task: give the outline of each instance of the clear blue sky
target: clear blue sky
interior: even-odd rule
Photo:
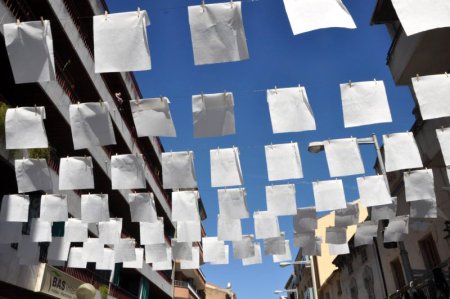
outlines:
[[[386,63],[386,54],[390,45],[390,39],[384,26],[370,26],[370,19],[376,1],[344,0],[358,27],[356,30],[342,29],[324,29],[293,37],[284,8],[282,0],[263,0],[242,3],[243,18],[250,56],[247,61],[201,66],[194,66],[187,12],[187,5],[197,5],[202,1],[168,0],[107,0],[111,13],[136,10],[137,6],[148,11],[152,23],[148,30],[153,70],[135,73],[144,97],[168,96],[171,101],[171,109],[177,131],[178,137],[172,139],[162,138],[166,150],[176,151],[193,150],[200,191],[208,216],[204,224],[208,236],[217,236],[216,224],[218,211],[217,190],[210,187],[209,148],[238,146],[250,212],[266,209],[264,188],[268,183],[264,151],[264,145],[294,141],[299,142],[305,179],[293,181],[297,188],[297,203],[299,207],[314,206],[311,181],[330,179],[324,154],[312,154],[307,151],[307,144],[312,141],[350,137],[364,137],[376,132],[380,139],[382,134],[407,131],[413,123],[412,111],[413,101],[407,88],[395,86]],[[264,299],[277,298],[273,290],[282,289],[293,268],[282,269],[272,262],[271,257],[265,257],[262,265],[243,267],[240,260],[234,260],[231,254],[229,266],[202,266],[208,281],[224,287],[230,281],[240,299]],[[351,80],[355,82],[375,79],[385,81],[393,119],[393,123],[344,129],[339,84]],[[300,84],[306,87],[310,102],[316,118],[317,131],[291,134],[272,134],[265,92],[254,92],[275,87],[291,87]],[[223,92],[233,92],[235,100],[236,124],[237,135],[202,139],[193,139],[191,99],[192,94]],[[375,153],[372,147],[361,147],[367,175],[373,174]],[[355,177],[345,177],[344,182],[347,200],[352,201],[358,198]],[[292,241],[292,221],[290,217],[280,217],[280,226]],[[253,233],[253,219],[243,220],[244,233]],[[293,256],[298,249],[292,248]]]

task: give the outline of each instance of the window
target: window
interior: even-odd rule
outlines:
[[[399,259],[398,258],[396,259],[390,263],[392,273],[396,287],[397,290],[400,290],[403,286],[407,285],[406,284],[403,272],[402,266]]]
[[[432,234],[429,234],[421,240],[419,241],[419,245],[422,256],[426,269],[430,270],[434,268],[440,264],[440,258]]]

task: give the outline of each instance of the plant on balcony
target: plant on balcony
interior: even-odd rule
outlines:
[[[108,298],[107,297],[109,293],[109,287],[106,285],[100,285],[98,289],[102,299]]]

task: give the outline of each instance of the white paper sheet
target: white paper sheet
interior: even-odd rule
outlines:
[[[290,88],[280,88],[267,90],[267,98],[273,133],[275,134],[280,133],[296,132],[316,130],[316,125],[314,115],[311,107],[309,103],[305,87],[294,87]]]
[[[410,202],[410,216],[414,218],[438,218],[437,203],[435,199],[429,199],[427,200],[419,200]]]
[[[450,117],[450,78],[444,74],[440,74],[438,75],[423,76],[418,78],[416,77],[411,79],[413,88],[419,105],[421,117],[425,120],[446,117]]]
[[[128,12],[94,16],[93,21],[94,50],[95,64],[95,73],[117,72],[140,71],[151,69],[151,64],[146,27],[150,25],[150,21],[147,13],[144,9],[143,11]]]
[[[193,48],[195,65],[199,65],[217,63],[238,61],[248,59],[249,57],[244,29],[243,25],[240,0],[232,2],[219,3],[195,6],[189,6],[188,9],[189,22]]]
[[[233,94],[229,92],[224,93],[193,95],[192,98],[193,125],[194,125],[194,137],[198,138],[231,135],[235,134],[235,123],[234,100]]]
[[[133,222],[156,222],[158,218],[154,198],[153,193],[130,193],[128,196],[128,200],[130,208],[131,220]]]
[[[119,243],[113,245],[115,263],[126,262],[132,262],[136,260],[135,243],[136,243],[134,239],[120,239]]]
[[[19,259],[19,265],[37,265],[41,262],[39,260],[40,252],[40,247],[37,243],[32,241],[30,236],[26,236],[24,235],[19,243],[18,242],[17,256]]]
[[[434,180],[433,171],[430,169],[421,170],[411,171],[404,172],[404,176],[405,192],[406,201],[409,202],[420,200],[436,200],[436,196],[434,188]]]
[[[286,253],[285,248],[285,237],[284,233],[281,233],[279,237],[274,238],[270,238],[264,239],[264,255],[273,255],[277,254],[279,255],[283,255]]]
[[[255,234],[256,239],[262,239],[280,237],[280,231],[278,218],[274,215],[269,212],[265,211],[263,212],[255,212],[253,218],[254,218]]]
[[[292,260],[292,256],[290,248],[290,242],[289,240],[285,240],[285,254],[277,255],[278,254],[273,255],[273,262],[276,263],[285,262],[289,262]]]
[[[70,105],[69,111],[70,113],[70,122],[73,141],[75,150],[92,147],[93,146],[102,146],[116,144],[116,142],[111,119],[109,113],[109,106],[107,102],[93,103],[81,103]]]
[[[47,163],[45,159],[20,159],[15,161],[15,171],[18,188],[18,192],[21,193],[37,191],[41,190],[44,191],[48,191],[52,189],[52,183],[49,169]]]
[[[47,258],[48,260],[57,261],[67,261],[68,259],[70,247],[71,243],[67,241],[64,237],[53,237],[53,239],[48,248]]]
[[[22,223],[18,222],[11,222],[1,221],[0,224],[0,244],[7,244],[16,243],[20,242],[20,241],[22,237]]]
[[[93,165],[91,157],[69,157],[60,159],[59,178],[59,190],[73,190],[90,189],[94,189]]]
[[[317,256],[321,256],[322,250],[321,251],[322,239],[319,237],[314,237],[314,239],[310,242],[306,244],[302,248],[302,254],[304,255]]]
[[[83,243],[83,246],[84,256],[87,262],[94,262],[101,261],[103,258],[104,244],[97,238],[88,238],[86,242]]]
[[[44,221],[38,218],[32,218],[31,221],[30,237],[32,242],[51,242],[52,240],[52,224],[53,223]]]
[[[393,242],[398,242],[402,240],[405,234],[408,234],[409,223],[409,216],[400,216],[390,220],[388,225],[385,229],[384,234],[384,243]]]
[[[169,107],[170,100],[166,97],[161,97],[159,98],[153,98],[141,100],[133,100],[129,101],[131,108],[132,114],[138,137],[155,136],[176,137],[176,132]]]
[[[41,106],[42,107],[29,107],[13,108],[7,109],[5,117],[5,135],[6,149],[17,149],[40,148],[48,148],[48,141],[43,120],[46,118],[45,107]]]
[[[359,223],[359,208],[358,203],[347,203],[347,207],[344,209],[340,209],[335,211],[335,227],[347,227],[353,225],[355,225]]]
[[[260,264],[262,263],[262,259],[261,248],[260,244],[257,242],[255,243],[254,244],[254,255],[250,257],[246,258],[243,258],[242,261],[243,266],[246,266]]]
[[[232,242],[233,254],[234,258],[238,259],[249,258],[254,256],[255,254],[255,247],[254,236],[252,235],[243,235],[241,240],[235,241]]]
[[[199,269],[200,265],[200,252],[199,247],[192,247],[192,260],[185,261],[183,260],[180,261],[180,269],[186,270],[191,269]]]
[[[221,216],[225,218],[234,219],[244,219],[249,217],[249,212],[247,207],[246,198],[246,192],[244,188],[236,188],[232,189],[219,189],[218,191],[219,211]]]
[[[116,154],[111,157],[111,176],[112,188],[113,190],[122,189],[142,189],[146,187],[146,184],[144,168],[145,163],[143,159],[142,155],[135,154],[119,155]]]
[[[278,216],[297,215],[296,193],[295,184],[287,184],[285,185],[278,185],[266,186],[266,196],[267,210],[274,215]]]
[[[293,217],[293,221],[294,233],[298,233],[313,232],[317,229],[317,219],[316,210],[313,206],[313,208],[309,207],[310,208],[301,208],[297,209],[297,214]]]
[[[4,195],[2,199],[0,214],[0,220],[10,222],[28,222],[28,218],[30,202],[29,195],[17,194],[15,195]]]
[[[298,233],[294,233],[294,246],[297,247],[310,247],[314,245],[316,241],[315,233],[313,230],[312,232]]]
[[[61,194],[46,194],[41,196],[40,207],[40,219],[44,221],[51,222],[58,222],[67,221],[68,217],[68,210],[67,195]]]
[[[373,238],[377,236],[378,228],[378,221],[367,221],[357,225],[357,229],[354,238],[354,246],[356,247],[364,245],[368,245],[373,244]]]
[[[357,182],[361,203],[366,207],[370,207],[389,204],[392,203],[392,200],[388,190],[383,176],[381,175],[362,177],[357,178]]]
[[[217,237],[203,237],[202,239],[203,251],[203,261],[206,262],[214,262],[218,260],[220,261],[224,259],[225,259],[225,250],[224,241],[220,241]]]
[[[193,158],[194,160],[193,153],[194,152],[189,151],[185,152],[178,152],[162,153],[162,167],[163,185],[164,189],[196,188],[197,188],[197,181],[195,173]]]
[[[429,223],[431,222],[427,222],[420,219],[416,219],[410,218],[409,225],[409,230],[417,232],[425,232],[429,230],[431,224]]]
[[[343,244],[328,244],[329,253],[331,256],[338,255],[350,254],[350,249],[347,242]]]
[[[137,269],[141,269],[143,268],[144,256],[144,249],[142,248],[135,248],[135,253],[136,259],[132,261],[124,261],[123,264],[123,268],[130,268]]]
[[[71,218],[65,223],[64,232],[64,237],[67,242],[83,242],[87,241],[88,237],[88,224],[81,221],[81,220],[73,218]]]
[[[242,231],[241,220],[239,219],[233,219],[225,218],[220,215],[218,215],[218,223],[217,230],[218,232],[217,239],[223,241],[234,241],[241,240],[242,238]]]
[[[162,218],[161,218],[156,222],[151,223],[145,222],[141,222],[140,225],[140,244],[143,245],[161,244],[165,243],[164,227],[164,223]]]
[[[150,245],[145,245],[145,262],[148,263],[170,261],[171,255],[169,258],[167,250],[167,244],[154,244]]]
[[[109,215],[108,194],[82,194],[81,197],[81,221],[88,223],[94,223],[102,221],[110,221]]]
[[[444,160],[445,165],[450,165],[450,128],[442,128],[436,130],[436,134],[439,141],[440,146],[441,150]]]
[[[343,185],[342,180],[336,180],[321,181],[313,182],[313,188],[316,206],[316,211],[319,212],[341,209],[346,208],[346,203]]]
[[[450,27],[450,4],[445,0],[423,0],[419,1],[409,0],[393,0],[392,3],[399,19],[407,35],[412,35],[421,32],[438,28],[446,27]]]
[[[397,208],[396,202],[392,202],[391,204],[376,206],[372,207],[371,210],[371,219],[372,221],[376,221],[395,218],[396,214]]]
[[[340,84],[342,102],[344,119],[344,125],[346,128],[380,123],[388,123],[392,122],[392,118],[386,93],[385,87],[383,81],[369,81],[365,82],[353,82]]]
[[[177,192],[172,192],[172,221],[200,221],[198,201],[199,196],[198,191],[179,191]]]
[[[210,150],[211,176],[211,187],[221,187],[243,185],[243,179],[239,156],[239,149],[234,147],[232,148],[218,149]]]
[[[177,224],[177,240],[180,242],[200,242],[201,240],[201,222],[199,221],[177,221],[176,226]]]
[[[159,271],[172,270],[172,250],[170,246],[167,246],[166,251],[166,255],[168,256],[167,260],[155,262],[152,263],[152,267],[153,271]]]
[[[336,139],[332,140],[324,141],[324,146],[325,152],[330,174],[330,177],[349,176],[349,175],[364,174],[365,172],[364,166],[362,160],[361,154],[359,148],[356,138],[346,138],[344,139]]]
[[[113,245],[118,243],[121,237],[122,227],[122,218],[112,218],[108,221],[98,223],[99,239],[99,241],[103,244],[109,244]]]
[[[286,143],[288,144],[266,145],[265,147],[265,151],[269,181],[283,180],[294,179],[298,179],[303,178],[302,166],[299,149],[297,143]]]
[[[70,252],[68,260],[67,267],[72,268],[81,268],[85,269],[87,266],[87,262],[83,248],[79,247],[71,247]]]
[[[50,21],[44,19],[44,24],[40,21],[22,22],[18,25],[15,23],[3,24],[3,32],[5,39],[5,43],[14,78],[16,84],[24,83],[54,81],[56,79],[53,46],[53,42]]]
[[[393,134],[383,135],[384,148],[385,152],[385,161],[386,171],[390,172],[398,170],[407,169],[422,168],[423,166],[419,150],[413,134],[414,133],[408,132],[404,133],[399,133]]]
[[[188,242],[178,242],[178,240],[174,239],[171,240],[172,248],[172,256],[173,260],[179,260],[192,261],[193,257],[192,256],[192,243]]]
[[[210,265],[225,265],[229,264],[229,259],[230,247],[229,245],[225,245],[224,247],[225,251],[225,258],[222,260],[216,260],[212,262],[210,262]]]
[[[103,250],[102,259],[98,261],[97,261],[95,266],[96,270],[114,270],[115,267],[114,250],[110,248],[104,248]]]
[[[327,227],[326,230],[326,243],[331,244],[342,244],[347,243],[347,229],[345,226],[344,228],[338,227]]]

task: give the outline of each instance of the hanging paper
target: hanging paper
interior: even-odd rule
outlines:
[[[288,144],[266,145],[265,147],[265,151],[269,181],[285,180],[292,179],[298,179],[303,178],[302,164],[301,163],[300,154],[297,143],[286,143]]]
[[[341,209],[346,208],[346,203],[343,185],[342,180],[336,180],[321,181],[313,182],[313,188],[316,206],[316,211],[319,212]]]
[[[19,265],[29,265],[27,266],[35,265],[39,265],[40,248],[37,242],[33,242],[31,239],[31,236],[28,236],[24,235],[18,244],[17,252],[17,256],[19,259]]]
[[[32,242],[51,242],[52,240],[52,224],[53,223],[44,221],[38,218],[32,218],[31,221],[30,237]]]
[[[259,243],[255,243],[254,246],[254,255],[250,257],[246,258],[243,258],[242,261],[243,266],[246,266],[260,264],[262,263],[262,260],[261,247]]]
[[[249,214],[246,201],[246,192],[244,188],[236,188],[234,189],[219,189],[218,191],[219,211],[221,216],[225,218],[234,219],[244,219],[249,217]]]
[[[345,139],[336,139],[332,140],[324,141],[324,146],[325,152],[330,174],[331,177],[347,176],[351,175],[362,174],[366,173],[363,164],[361,155],[358,144],[356,138],[347,138]]]
[[[93,102],[91,103],[81,103],[70,105],[69,111],[70,113],[70,122],[73,141],[75,150],[87,148],[95,146],[103,146],[116,144],[116,142],[111,119],[109,113],[109,105],[105,102],[101,102],[97,103]]]
[[[273,262],[276,263],[285,262],[289,262],[292,260],[292,256],[290,248],[290,242],[289,240],[285,240],[285,254],[281,254],[279,255],[277,254],[273,255]]]
[[[221,260],[216,260],[212,262],[210,262],[210,265],[225,265],[229,264],[229,257],[230,247],[229,245],[225,245],[224,247],[225,251],[225,258]]]
[[[145,245],[145,262],[148,263],[162,262],[166,261],[170,261],[167,251],[167,244],[163,243],[164,244],[157,244]]]
[[[419,150],[413,134],[412,132],[408,132],[404,133],[400,133],[383,135],[384,148],[385,152],[385,161],[386,171],[389,172],[405,169],[423,168],[423,166]]]
[[[392,201],[391,197],[383,176],[381,175],[362,177],[357,178],[357,182],[361,203],[366,207],[371,207],[390,204]]]
[[[396,201],[391,201],[391,203],[386,205],[373,206],[371,209],[371,220],[373,221],[386,220],[392,219],[396,217],[397,207]]]
[[[72,268],[81,268],[83,269],[87,268],[87,262],[83,248],[79,247],[71,247],[70,252],[68,260],[67,267]]]
[[[173,239],[171,240],[172,248],[172,256],[174,261],[179,260],[192,261],[193,258],[192,253],[192,243],[188,242],[180,242],[179,243],[177,239]],[[203,247],[204,251],[206,250]]]
[[[194,160],[193,153],[194,152],[189,151],[185,152],[178,152],[162,153],[162,169],[163,185],[164,189],[197,188],[197,181],[195,173],[193,158]]]
[[[127,262],[131,262],[136,261],[135,240],[133,239],[120,239],[119,243],[114,244],[113,248],[114,250],[114,255],[115,263]]]
[[[163,219],[159,218],[157,222],[150,223],[146,222],[141,222],[140,225],[140,244],[143,245],[161,244],[165,243],[164,224]]]
[[[369,245],[373,244],[373,237],[377,237],[378,227],[378,221],[367,221],[357,225],[357,229],[354,238],[354,246],[356,247],[364,245]]]
[[[108,221],[100,222],[98,224],[99,237],[99,241],[103,244],[108,244],[112,245],[118,243],[121,237],[122,227],[122,218],[112,218]]]
[[[122,189],[144,189],[146,186],[145,174],[144,169],[144,161],[142,155],[134,154],[129,154],[125,155],[113,155],[111,158],[111,176],[112,188],[113,190]]]
[[[335,211],[335,227],[347,227],[353,225],[355,225],[359,223],[359,208],[358,203],[347,203],[347,207],[344,209],[340,209]]]
[[[71,243],[67,241],[64,237],[53,237],[53,239],[49,245],[48,249],[47,258],[48,260],[55,261],[67,261],[68,259],[70,247]]]
[[[241,240],[234,241],[232,242],[233,252],[234,258],[239,259],[249,258],[254,256],[255,254],[255,247],[254,236],[252,235],[243,235]]]
[[[234,2],[220,3],[195,6],[189,6],[188,9],[189,22],[193,48],[195,65],[211,64],[244,60],[249,58],[245,34],[243,25],[240,0]]]
[[[128,196],[128,202],[130,207],[131,221],[134,222],[156,222],[158,218],[153,193],[130,193]]]
[[[110,270],[110,271],[114,270],[115,267],[114,250],[110,248],[104,248],[103,250],[102,259],[97,261],[95,265],[95,269],[98,270]]]
[[[155,262],[152,263],[152,267],[153,271],[161,271],[172,270],[172,250],[170,246],[167,246],[166,249],[166,256],[169,257],[165,260],[163,260]]]
[[[86,261],[89,262],[94,262],[101,261],[103,257],[103,254],[104,244],[100,242],[101,241],[97,238],[88,238],[86,242],[83,243],[83,249]]]
[[[39,107],[29,107],[13,108],[7,109],[5,117],[5,131],[6,149],[18,149],[41,148],[48,148],[48,141],[43,120],[46,119],[45,106]]]
[[[419,200],[410,202],[410,217],[417,218],[437,218],[438,216],[437,205],[436,199],[426,199],[424,200]]]
[[[18,222],[9,222],[1,221],[0,224],[0,244],[7,244],[16,243],[20,242],[20,241],[22,237],[22,223]]]
[[[241,220],[239,219],[233,219],[225,218],[220,215],[218,215],[218,227],[217,225],[218,234],[217,239],[223,241],[234,241],[241,240],[242,238],[242,231]]]
[[[343,255],[348,254],[350,253],[350,249],[347,242],[343,244],[328,244],[329,254],[329,255],[333,256],[338,255]]]
[[[225,259],[225,248],[224,241],[220,241],[217,237],[204,237],[203,239],[202,237],[203,253],[203,261],[206,262],[214,262],[218,260],[222,260]]]
[[[180,262],[180,269],[184,270],[193,269],[199,269],[200,265],[200,252],[199,247],[193,247],[191,248],[192,252],[192,260],[186,260],[188,261],[182,260]]]
[[[316,241],[315,232],[313,231],[309,232],[299,233],[294,233],[294,246],[297,247],[311,247]]]
[[[441,150],[444,160],[445,165],[448,166],[450,165],[450,128],[442,128],[436,130],[436,134],[438,138]]]
[[[180,242],[200,242],[201,240],[201,224],[200,220],[198,221],[178,221],[176,222],[177,228],[177,240]]]
[[[319,237],[314,237],[309,243],[305,244],[306,245],[302,247],[302,254],[304,255],[317,256],[321,256],[321,252],[322,239]]]
[[[232,148],[210,150],[211,174],[211,187],[221,187],[243,185],[243,180],[242,173],[239,156],[239,149],[234,147]]]
[[[278,219],[277,217],[269,212],[265,211],[266,212],[255,212],[253,218],[254,218],[255,234],[256,239],[262,239],[280,237],[280,231]]]
[[[144,249],[142,248],[135,248],[135,256],[136,256],[135,260],[131,261],[124,261],[123,264],[123,268],[130,268],[137,269],[141,269],[143,268],[144,256]]]
[[[88,223],[94,223],[104,221],[110,221],[109,215],[108,194],[82,194],[81,197],[81,221]]]
[[[18,188],[18,192],[21,193],[37,191],[47,191],[52,189],[52,182],[49,168],[45,159],[22,159],[18,160],[15,160],[15,171]]]
[[[143,10],[144,11],[119,13],[94,16],[93,21],[95,73],[141,71],[151,69],[151,64],[146,27],[150,25],[150,21],[147,12]]]
[[[297,214],[293,217],[293,221],[294,233],[298,233],[313,232],[317,229],[317,222],[316,209],[314,208],[301,208],[297,209]]]
[[[176,192],[172,192],[172,221],[200,221],[199,208],[198,204],[199,196],[198,191],[180,191]]]
[[[15,195],[4,195],[2,199],[0,214],[0,220],[10,222],[28,222],[28,218],[30,202],[29,195],[17,194]]]
[[[326,230],[326,243],[331,244],[342,244],[347,243],[347,228],[345,227],[327,227]]]
[[[278,237],[274,238],[270,238],[264,239],[264,255],[283,255],[286,253],[285,250],[285,235],[283,231]]]
[[[65,222],[64,231],[64,237],[67,242],[83,242],[87,241],[88,237],[88,224],[81,221],[81,220],[73,218],[69,218],[67,222]]]
[[[423,120],[435,119],[450,116],[450,79],[447,74],[438,74],[440,75],[435,75],[416,77],[411,79],[415,95],[419,105],[421,115]]]
[[[420,200],[432,200],[436,201],[436,197],[434,185],[434,180],[433,171],[430,169],[423,170],[409,171],[404,173],[405,195],[407,202],[410,202]]]
[[[235,123],[234,100],[233,94],[229,92],[223,92],[225,93],[207,94],[196,95],[192,96],[192,109],[193,113],[194,135],[195,138],[222,136],[235,134]]]
[[[91,157],[69,157],[60,159],[59,176],[59,190],[73,190],[90,189],[94,189],[93,165]]]
[[[154,98],[139,100],[133,100],[129,101],[136,130],[138,137],[150,137],[155,136],[176,137],[176,133],[169,107],[170,102],[167,97],[163,97],[159,98]]]
[[[53,81],[56,79],[52,32],[51,31],[50,21],[44,20],[43,22],[37,21],[3,24],[3,32],[5,39],[5,43],[14,78],[16,84],[24,83]]]
[[[408,228],[409,216],[399,216],[395,218],[390,220],[388,225],[385,229],[384,234],[384,243],[393,242],[399,242],[403,240],[405,234],[408,234]]]
[[[67,221],[68,217],[68,212],[67,195],[51,194],[46,194],[41,196],[40,207],[40,219],[44,221],[51,222],[60,222]]]
[[[276,216],[295,215],[297,214],[296,193],[295,185],[291,184],[285,185],[278,185],[266,186],[266,196],[267,210],[271,213]]]

